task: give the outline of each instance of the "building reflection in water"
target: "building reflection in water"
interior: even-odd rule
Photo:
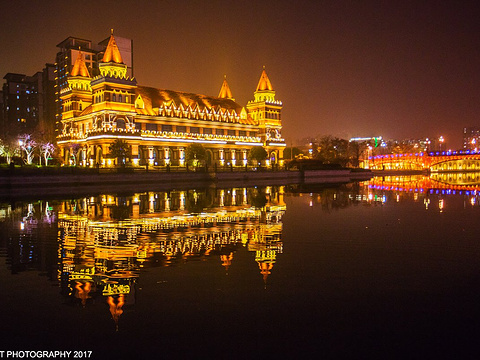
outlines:
[[[208,189],[164,192],[148,192],[122,196],[108,194],[66,201],[19,203],[0,206],[0,249],[12,274],[35,269],[53,282],[58,282],[67,303],[86,307],[101,300],[109,311],[117,328],[125,308],[135,306],[137,285],[143,268],[165,266],[180,266],[191,261],[214,261],[218,263],[218,270],[227,275],[235,263],[235,255],[241,248],[251,252],[265,287],[279,254],[283,252],[282,237],[282,218],[286,210],[284,195],[305,197],[307,206],[320,206],[325,211],[337,211],[350,206],[383,206],[388,203],[406,201],[423,202],[426,211],[448,211],[451,198],[463,198],[463,206],[479,206],[480,174],[436,174],[430,177],[418,176],[397,176],[378,178],[365,182],[336,185],[296,185],[285,187]]]
[[[102,296],[108,305],[111,315],[117,326],[124,307],[134,305],[136,284],[143,267],[158,266],[176,266],[189,261],[216,258],[228,273],[238,247],[246,247],[248,251],[255,252],[255,259],[266,286],[267,278],[272,269],[278,254],[282,252],[281,234],[282,230],[282,217],[286,210],[283,187],[269,187],[262,189],[251,188],[191,190],[156,193],[151,192],[122,197],[106,195],[61,202],[58,209],[59,276],[65,295],[79,300],[86,307],[90,301]]]

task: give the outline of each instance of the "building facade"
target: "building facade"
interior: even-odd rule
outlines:
[[[90,40],[69,36],[57,45],[58,51],[56,55],[55,66],[55,84],[56,118],[57,124],[56,128],[58,136],[61,124],[63,105],[60,95],[61,90],[68,86],[67,78],[69,77],[79,53],[82,52],[85,64],[91,76],[95,76],[99,74],[98,64],[102,59],[108,43],[109,37],[97,44],[94,43]],[[116,37],[116,41],[123,60],[127,66],[127,75],[133,77],[133,41],[130,39]]]
[[[54,132],[55,117],[54,78],[54,64],[46,64],[45,68],[32,76],[28,76],[24,74],[8,73],[4,76],[5,83],[3,85],[2,98],[2,115],[3,121],[1,122],[0,137],[6,140],[14,140],[19,135],[25,133],[31,133],[35,132],[46,140],[54,141],[55,137]]]
[[[192,144],[201,144],[207,151],[206,165],[228,167],[247,166],[248,151],[255,147],[264,147],[269,155],[265,165],[283,164],[283,152],[285,142],[281,134],[281,116],[282,102],[275,99],[275,93],[264,68],[254,95],[254,99],[244,107],[235,102],[225,78],[218,97],[155,88],[138,85],[136,79],[128,75],[128,70],[112,33],[102,59],[98,63],[98,75],[92,76],[85,60],[83,52],[79,52],[70,74],[66,77],[67,85],[61,90],[62,112],[60,131],[57,140],[65,164],[80,164],[84,166],[114,166],[116,160],[110,153],[109,147],[118,139],[124,140],[131,148],[131,154],[124,161],[135,166],[186,166],[186,148]]]
[[[472,150],[477,151],[480,147],[480,127],[465,127],[463,130],[463,149],[466,150]]]

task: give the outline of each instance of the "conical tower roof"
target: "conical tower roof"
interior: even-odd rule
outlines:
[[[88,70],[84,59],[83,54],[80,50],[77,57],[77,58],[70,74],[72,76],[90,77],[89,71]]]
[[[220,92],[218,96],[220,98],[233,99],[232,93],[230,89],[225,76]]]
[[[120,52],[113,35],[113,30],[112,28],[112,33],[109,40],[108,44],[103,57],[102,61],[106,63],[110,62],[119,63],[123,63],[123,61]]]
[[[273,91],[273,88],[269,79],[266,73],[265,68],[264,66],[263,69],[256,91],[260,91],[267,90]]]

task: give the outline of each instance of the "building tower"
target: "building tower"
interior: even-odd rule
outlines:
[[[63,130],[67,131],[69,128],[68,124],[71,119],[80,115],[83,111],[86,108],[91,104],[92,96],[90,83],[91,81],[91,77],[85,62],[83,53],[79,51],[76,61],[71,72],[67,78],[67,83],[68,85],[61,90],[60,97],[62,101],[64,109],[62,115]]]
[[[105,39],[97,45],[90,40],[70,36],[58,44],[59,51],[56,56],[55,69],[55,89],[56,105],[55,109],[56,127],[57,136],[61,131],[61,121],[63,108],[63,104],[60,95],[61,90],[68,85],[67,79],[71,72],[80,51],[82,52],[86,66],[91,76],[94,77],[99,74],[98,64],[102,59],[110,38]],[[121,44],[119,49],[123,59],[126,59],[127,67],[127,72],[131,77],[133,74],[133,40],[124,38],[118,38]]]
[[[234,99],[231,91],[226,79],[226,75],[225,74],[224,80],[221,87],[218,97],[218,98],[222,98],[229,99],[233,101],[235,101],[235,99]]]
[[[98,64],[100,75],[94,78],[91,83],[92,91],[92,100],[93,128],[98,131],[113,130],[135,130],[135,125],[134,120],[136,115],[135,104],[135,89],[137,84],[135,78],[130,78],[127,74],[127,66],[123,61],[112,31],[111,36],[102,60]],[[109,144],[104,142],[101,148],[101,155],[98,148],[95,149],[95,156],[97,161],[107,152]],[[132,156],[138,155],[138,145],[132,145]]]
[[[276,163],[283,159],[283,148],[278,148],[278,146],[286,146],[281,134],[282,125],[281,122],[281,111],[283,106],[281,101],[275,99],[275,92],[264,67],[254,95],[254,100],[247,103],[247,111],[252,118],[258,125],[260,129],[259,134],[269,155],[269,162]]]

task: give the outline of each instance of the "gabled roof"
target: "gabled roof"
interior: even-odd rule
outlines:
[[[257,87],[256,91],[260,91],[267,90],[273,91],[273,88],[269,79],[267,75],[264,67],[258,84]]]
[[[110,62],[119,63],[123,63],[123,61],[120,52],[113,35],[113,29],[106,49],[103,57],[102,61],[106,63]]]
[[[232,93],[226,80],[226,75],[219,93],[218,98],[234,99],[233,98]]]
[[[70,74],[72,76],[90,77],[83,55],[83,54],[80,50],[77,57],[77,58]]]
[[[181,105],[185,110],[189,105],[192,109],[196,109],[200,112],[206,110],[211,111],[215,109],[217,111],[221,109],[226,110],[230,113],[234,111],[239,117],[242,111],[242,106],[234,101],[230,99],[216,97],[170,90],[160,89],[142,86],[137,86],[135,90],[136,98],[140,95],[144,103],[144,109],[136,109],[137,113],[148,115],[156,115],[154,108],[159,108],[163,106],[170,106],[174,103],[178,109]],[[252,123],[250,119],[239,120],[241,123],[248,124]]]

